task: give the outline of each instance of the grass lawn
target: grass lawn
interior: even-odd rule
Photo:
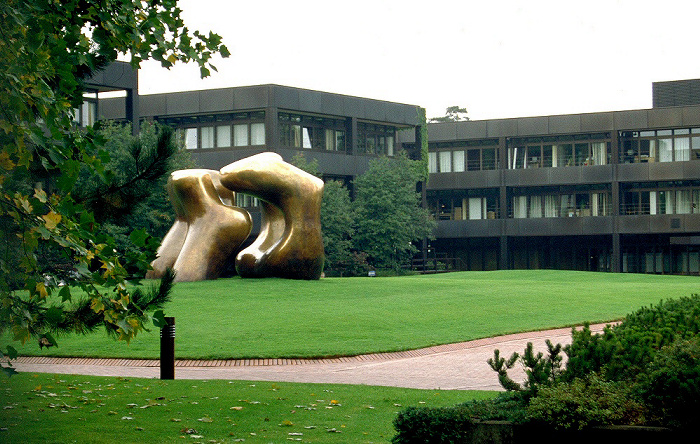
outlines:
[[[388,442],[395,433],[392,424],[397,412],[410,405],[447,406],[469,400],[496,396],[494,392],[437,391],[349,385],[276,383],[263,382],[178,380],[169,381],[25,373],[8,378],[0,374],[0,442],[15,443],[109,443],[250,442],[365,443]]]
[[[699,277],[539,270],[467,272],[423,276],[360,278],[329,278],[318,281],[299,281],[275,279],[224,279],[213,281],[176,284],[172,302],[165,308],[166,315],[176,317],[176,358],[219,358],[320,357],[412,349],[515,332],[576,325],[585,321],[600,322],[618,319],[642,306],[658,303],[662,299],[688,296],[700,290]],[[111,340],[102,332],[85,337],[71,336],[58,338],[60,347],[41,352],[35,342],[18,348],[21,354],[150,358],[159,357],[159,339],[158,330],[139,336],[129,345]]]

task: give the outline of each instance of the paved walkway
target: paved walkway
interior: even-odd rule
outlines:
[[[478,390],[501,390],[496,374],[486,363],[497,347],[505,358],[515,351],[522,352],[528,342],[532,342],[537,350],[546,351],[546,338],[554,343],[569,344],[571,328],[553,330],[514,334],[403,352],[374,354],[331,359],[304,360],[271,359],[249,360],[216,360],[212,361],[180,360],[176,361],[175,375],[176,379],[216,379],[357,384],[429,389]],[[159,360],[99,359],[31,357],[21,357],[13,364],[19,372],[35,372],[155,378],[160,376]],[[601,331],[605,324],[591,325],[592,332]]]

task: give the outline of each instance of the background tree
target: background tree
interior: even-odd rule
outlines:
[[[320,214],[325,258],[324,269],[332,271],[347,267],[353,259],[351,250],[352,246],[352,237],[354,230],[353,212],[349,191],[340,181],[329,180],[324,183],[324,191]],[[292,164],[308,173],[322,178],[317,159],[307,160],[303,153],[297,153],[291,160]]]
[[[379,268],[388,267],[398,271],[402,266],[406,266],[418,249],[412,243],[431,236],[436,224],[431,218],[427,209],[421,207],[419,195],[416,191],[416,185],[420,177],[420,173],[417,163],[400,154],[393,159],[382,157],[370,162],[369,170],[355,180],[355,200],[354,205],[355,231],[353,239],[355,249],[367,253],[370,265]]]
[[[435,117],[428,119],[432,123],[442,123],[447,122],[466,121],[470,120],[467,114],[467,109],[456,106],[451,106],[446,108],[445,116],[439,117]]]
[[[323,198],[321,209],[321,220],[325,257],[325,268],[335,271],[347,268],[353,262],[352,239],[355,231],[352,204],[349,191],[340,181],[330,180],[325,182]]]
[[[229,54],[219,35],[190,32],[185,26],[175,0],[5,0],[0,5],[0,207],[4,243],[0,258],[0,331],[11,330],[15,339],[24,342],[33,337],[55,345],[52,333],[71,324],[74,331],[82,331],[93,316],[67,307],[71,297],[70,285],[59,288],[60,304],[49,304],[57,280],[44,274],[37,253],[43,245],[60,251],[73,265],[67,284],[78,284],[87,295],[86,306],[116,335],[128,341],[138,333],[149,319],[145,310],[154,299],[139,297],[140,290],[129,290],[125,281],[138,278],[148,266],[148,255],[120,256],[112,237],[103,232],[89,208],[73,199],[73,191],[81,169],[88,168],[108,183],[111,179],[104,166],[109,156],[103,147],[104,139],[92,128],[73,132],[72,111],[83,102],[84,81],[123,53],[136,68],[142,60],[156,59],[166,68],[179,61],[198,63],[202,77],[210,74],[212,56],[218,53],[225,57]],[[141,230],[132,233],[129,238],[138,248],[152,251],[157,243]],[[17,354],[9,345],[3,352],[11,358]]]
[[[155,238],[162,239],[174,222],[174,213],[167,192],[167,180],[173,171],[197,167],[182,141],[175,138],[170,128],[145,122],[141,125],[139,135],[133,136],[130,125],[108,122],[101,125],[98,132],[106,141],[104,147],[109,155],[109,160],[105,165],[106,171],[111,174],[111,180],[104,182],[88,168],[82,168],[73,193],[75,200],[84,204],[92,210],[98,223],[102,224],[104,231],[115,237],[121,252],[129,246],[128,236],[135,229],[143,229]]]

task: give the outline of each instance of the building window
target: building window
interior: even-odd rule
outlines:
[[[234,131],[234,146],[238,147],[241,146],[249,146],[248,129],[248,124],[237,124],[233,125]]]
[[[610,204],[611,200],[611,192],[602,190],[578,191],[574,190],[568,191],[562,190],[547,194],[517,194],[512,197],[511,203],[510,218],[540,218],[606,216],[611,214]]]
[[[620,163],[642,163],[687,161],[692,159],[700,159],[700,128],[687,128],[683,129],[675,129],[639,131],[624,131],[620,133]]]
[[[316,116],[299,115],[286,113],[279,113],[279,141],[282,146],[307,149],[334,151],[345,151],[345,121],[342,119],[338,119]]]
[[[611,146],[609,141],[579,140],[603,137],[606,135],[582,135],[573,137],[573,140],[554,140],[558,143],[549,142],[554,138],[546,138],[527,140],[520,140],[512,142],[513,146],[508,149],[508,169],[519,169],[576,166],[605,165],[610,163]]]
[[[250,123],[251,139],[251,145],[255,146],[264,145],[265,143],[265,125],[262,121],[258,123]]]
[[[643,184],[633,184],[631,188],[623,191],[621,197],[621,215],[652,215],[675,214],[700,214],[700,184],[685,184],[675,187],[670,183],[645,184],[655,189],[639,189]]]
[[[244,208],[259,207],[259,199],[250,195],[242,193],[236,193],[235,196],[236,206],[239,207]]]
[[[451,165],[452,155],[450,151],[440,151],[439,154],[439,166],[440,172],[451,172],[452,170]]]
[[[198,139],[199,141],[198,132],[198,128],[185,128],[185,144],[187,149],[198,149]]]
[[[201,148],[206,149],[210,148],[214,148],[215,144],[214,137],[214,132],[215,128],[212,126],[209,126],[200,128],[201,136]]]
[[[485,189],[487,190],[453,191],[437,191],[429,192],[427,196],[428,207],[431,213],[436,220],[467,220],[496,219],[498,212],[498,190],[494,189]]]
[[[231,147],[231,125],[221,125],[216,127],[216,141],[217,147]]]
[[[165,118],[156,120],[164,124],[184,129],[184,137],[187,149],[231,148],[232,144],[236,147],[254,145],[265,145],[265,136],[264,111],[197,116]]]
[[[358,122],[357,152],[361,154],[369,154],[391,156],[395,155],[395,141],[396,127],[362,122]]]
[[[438,172],[437,163],[437,152],[429,152],[428,157],[428,165],[429,173],[436,173]]]

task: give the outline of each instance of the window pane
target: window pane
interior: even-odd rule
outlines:
[[[265,145],[265,123],[253,123],[249,126],[251,126],[251,145]]]
[[[685,161],[690,160],[690,138],[676,138],[674,141],[674,161]]]
[[[428,161],[429,173],[436,173],[438,172],[437,167],[437,153],[435,152],[429,152],[428,157]]]
[[[482,169],[487,170],[492,170],[496,169],[496,160],[495,149],[491,148],[492,149],[482,149],[482,156],[483,158],[482,163]]]
[[[440,172],[451,172],[451,152],[449,151],[441,151],[443,152],[439,152],[440,168]]]
[[[592,156],[592,160],[591,165],[603,165],[607,164],[607,143],[603,142],[591,143]]]
[[[477,149],[467,150],[467,166],[469,171],[477,171],[481,169],[480,150]]]
[[[305,127],[302,130],[302,148],[310,149],[312,147],[311,142],[311,138],[310,131],[311,133],[311,128]]]
[[[527,218],[527,196],[513,196],[513,218]]]
[[[659,162],[672,162],[672,139],[668,138],[666,139],[658,139]]]
[[[335,133],[335,144],[336,150],[343,151],[345,151],[345,133],[344,131],[336,130]]]
[[[189,149],[197,149],[198,147],[198,132],[197,128],[187,128],[186,131],[186,148]]]
[[[326,129],[325,132],[325,150],[334,151],[336,150],[335,141],[335,137],[334,130],[330,129]]]
[[[465,164],[464,151],[454,151],[452,152],[453,158],[453,171],[456,172],[461,172],[465,171]]]
[[[217,147],[231,147],[231,128],[229,124],[224,126],[217,126],[216,131],[216,141]]]
[[[390,156],[394,156],[394,136],[387,136],[386,141],[386,145],[387,155]]]
[[[249,146],[248,135],[248,124],[239,124],[234,126],[234,146]]]

